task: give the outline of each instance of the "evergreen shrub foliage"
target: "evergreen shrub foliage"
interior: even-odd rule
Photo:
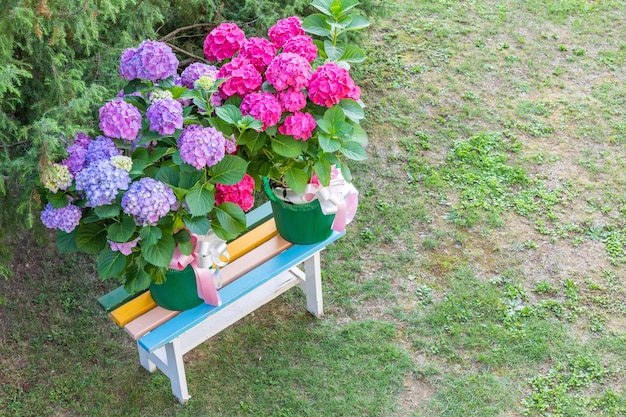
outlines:
[[[34,227],[41,205],[32,189],[42,168],[62,152],[78,130],[90,132],[86,121],[97,120],[97,108],[109,97],[116,94],[123,86],[118,73],[119,57],[122,51],[146,39],[163,40],[172,46],[183,64],[195,61],[194,55],[202,57],[201,51],[195,50],[212,27],[226,20],[238,22],[250,36],[261,34],[276,18],[296,14],[302,15],[308,4],[308,0],[284,1],[237,0],[226,2],[206,0],[5,0],[0,21],[0,231],[20,231],[16,225]],[[0,263],[0,276],[7,275],[5,255]]]

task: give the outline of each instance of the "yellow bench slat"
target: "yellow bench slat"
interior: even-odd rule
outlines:
[[[114,310],[110,314],[111,319],[119,326],[122,327],[131,321],[154,308],[156,304],[148,291],[142,294],[130,301]]]
[[[255,248],[261,245],[277,235],[274,219],[272,218],[228,244],[227,247],[231,262],[241,257]],[[119,326],[122,327],[146,313],[157,306],[148,291],[114,310],[110,314],[111,319]]]

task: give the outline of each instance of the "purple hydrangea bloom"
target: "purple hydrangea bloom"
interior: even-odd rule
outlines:
[[[76,145],[81,147],[85,149],[87,149],[87,148],[89,144],[92,140],[92,138],[83,132],[78,132],[75,136],[73,141],[73,145]]]
[[[119,99],[116,99],[107,103],[99,109],[99,114],[100,122],[99,126],[105,136],[112,138],[121,138],[131,141],[136,139],[142,123],[142,118],[141,114],[137,108],[131,104]]]
[[[90,163],[87,167],[76,174],[76,189],[84,191],[87,201],[87,206],[94,207],[110,204],[114,201],[117,195],[120,190],[126,190],[131,180],[128,172],[112,165],[109,160],[103,159]]]
[[[98,136],[95,140],[91,140],[85,153],[86,166],[98,160],[109,160],[112,156],[119,155],[123,152],[119,149],[118,149],[112,139],[102,136]]]
[[[147,108],[146,116],[150,123],[150,130],[155,131],[162,135],[172,135],[176,129],[181,129],[183,126],[183,109],[181,103],[171,98],[164,98],[156,101]]]
[[[218,72],[218,69],[214,66],[197,62],[192,64],[185,68],[181,74],[182,85],[190,89],[194,88],[194,82],[202,76],[208,76],[211,78],[215,79]]]
[[[40,218],[45,227],[52,229],[58,229],[68,233],[72,232],[79,223],[81,218],[81,210],[77,206],[70,204],[62,208],[53,208],[49,202],[42,212]]]
[[[172,50],[168,45],[162,42],[148,41],[143,42],[136,48],[128,48],[122,54],[120,61],[120,74],[124,79],[132,80],[137,78],[149,80],[155,82],[172,76],[176,76],[179,62]]]
[[[66,148],[68,153],[68,157],[61,162],[63,165],[67,166],[71,175],[73,176],[85,167],[87,163],[86,156],[87,151],[86,148],[81,146],[75,142],[74,144]]]
[[[193,166],[197,169],[213,166],[223,159],[225,152],[226,140],[221,132],[213,127],[204,127],[197,125],[189,125],[184,129],[179,138],[178,143],[181,158],[184,162]]]
[[[176,198],[172,189],[165,184],[149,177],[145,177],[131,184],[128,190],[122,198],[121,204],[125,213],[133,216],[136,223],[141,226],[154,225],[158,220],[166,215],[178,206]]]
[[[126,79],[131,80],[138,78],[137,69],[134,58],[137,52],[137,48],[129,48],[124,50],[121,56],[120,61],[119,72],[122,77]]]

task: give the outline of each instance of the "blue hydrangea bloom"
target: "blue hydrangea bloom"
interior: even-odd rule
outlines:
[[[82,215],[81,210],[76,206],[70,204],[62,208],[53,208],[49,202],[42,212],[40,218],[45,227],[52,229],[58,229],[68,233],[72,232],[79,223]]]
[[[122,169],[116,167],[108,160],[102,159],[89,164],[87,167],[76,174],[76,189],[84,191],[87,201],[87,205],[91,207],[96,207],[113,203],[117,195],[120,190],[126,190],[131,180],[128,172]]]
[[[139,225],[143,226],[156,224],[158,220],[168,214],[171,210],[175,210],[178,206],[176,198],[172,189],[164,183],[148,177],[145,177],[131,184],[128,190],[122,198],[121,204],[125,213],[134,217],[135,222]]]

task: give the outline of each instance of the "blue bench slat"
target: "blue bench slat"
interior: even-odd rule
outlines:
[[[273,215],[271,204],[269,201],[256,208],[250,212],[246,214],[246,225],[247,231],[257,226],[272,217]]]
[[[324,241],[310,245],[295,245],[253,270],[244,275],[219,291],[222,301],[222,305],[218,307],[205,304],[183,312],[139,339],[138,343],[148,352],[152,352],[166,344],[186,331],[194,327],[209,316],[235,301],[276,276],[302,262],[315,253],[341,237],[346,233],[333,232],[331,236]]]

